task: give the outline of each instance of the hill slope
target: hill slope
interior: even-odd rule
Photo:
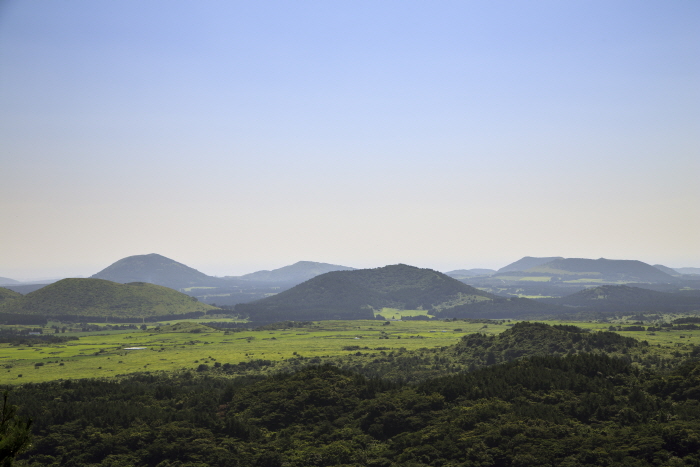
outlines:
[[[518,271],[524,271],[529,269],[549,262],[558,259],[562,259],[562,257],[532,257],[526,256],[498,270],[497,273],[511,272]]]
[[[322,274],[335,271],[354,270],[354,268],[338,265],[308,261],[299,261],[297,263],[272,270],[263,270],[237,277],[235,278],[247,281],[268,282],[279,282],[283,283],[288,282],[300,283]]]
[[[23,296],[21,294],[6,288],[0,287],[0,303],[17,299],[19,299]]]
[[[610,282],[619,281],[654,283],[674,283],[677,279],[646,263],[635,260],[612,260],[601,258],[596,260],[579,258],[561,258],[526,270],[527,273],[535,273],[548,274],[554,276],[573,276],[581,278],[595,278]]]
[[[145,255],[137,255],[123,258],[90,277],[94,279],[102,279],[120,283],[145,282],[175,289],[197,286],[214,286],[223,283],[221,279],[207,275],[183,264],[158,254],[149,254]]]
[[[0,277],[0,285],[7,285],[14,284],[18,284],[21,282],[13,279],[2,277]]]
[[[4,313],[52,316],[67,316],[137,318],[153,316],[178,315],[208,311],[216,308],[198,302],[194,298],[163,286],[145,283],[121,284],[100,279],[64,279],[31,293],[21,298],[7,302],[0,306],[0,312]]]
[[[279,294],[252,303],[236,305],[236,311],[249,314],[256,319],[276,320],[281,319],[302,320],[325,319],[370,319],[374,317],[372,310],[387,307],[406,309],[430,309],[439,310],[477,301],[490,300],[494,297],[436,271],[399,264],[380,268],[349,271],[335,271],[318,276]]]

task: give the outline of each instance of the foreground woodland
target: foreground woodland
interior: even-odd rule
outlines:
[[[11,402],[19,406],[18,417],[32,420],[33,445],[17,459],[16,465],[193,466],[467,466],[700,465],[700,354],[692,345],[659,364],[650,344],[611,332],[587,332],[575,326],[550,326],[538,323],[519,323],[498,335],[469,334],[453,346],[421,351],[386,352],[371,359],[298,360],[267,374],[254,369],[269,364],[262,360],[242,365],[206,365],[195,370],[130,375],[121,378],[71,380],[24,385],[11,391]]]

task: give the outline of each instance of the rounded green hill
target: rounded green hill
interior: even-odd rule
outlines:
[[[47,316],[70,316],[136,318],[169,315],[178,315],[199,312],[206,312],[216,308],[199,302],[194,298],[163,286],[140,282],[122,284],[100,279],[64,279],[26,295],[21,298],[4,303],[0,309],[4,313],[42,315]]]

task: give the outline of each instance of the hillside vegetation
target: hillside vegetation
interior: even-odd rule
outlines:
[[[237,305],[235,309],[238,313],[246,314],[257,320],[280,320],[287,319],[300,320],[335,319],[372,319],[374,315],[373,310],[379,310],[383,308],[441,310],[469,303],[494,299],[491,295],[467,285],[437,271],[400,264],[373,269],[330,272],[316,277],[274,296],[250,303]]]
[[[0,304],[4,302],[13,300],[21,298],[22,296],[21,294],[6,288],[0,287]]]
[[[63,279],[20,298],[0,304],[0,313],[4,313],[54,316],[136,318],[167,315],[181,315],[198,312],[205,312],[216,308],[200,303],[194,298],[168,288],[154,284],[142,283],[121,284],[101,279]]]

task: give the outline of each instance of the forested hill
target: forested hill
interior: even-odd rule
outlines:
[[[6,301],[22,298],[22,295],[16,292],[6,288],[0,287],[0,304]]]
[[[182,315],[205,312],[216,308],[199,302],[194,298],[168,288],[154,284],[142,283],[121,284],[99,279],[63,279],[17,299],[6,302],[0,306],[0,312],[9,314],[53,316],[135,318],[155,316]]]
[[[437,271],[400,264],[373,269],[330,272],[316,277],[274,296],[250,303],[237,305],[236,311],[261,320],[283,320],[358,319],[373,318],[372,310],[387,307],[410,309],[441,310],[468,303],[491,300],[494,296],[474,288]]]
[[[102,279],[120,283],[145,282],[160,285],[174,289],[186,288],[196,286],[217,286],[228,283],[219,278],[212,277],[176,261],[158,254],[149,254],[145,255],[137,255],[123,258],[90,277],[94,279]]]

